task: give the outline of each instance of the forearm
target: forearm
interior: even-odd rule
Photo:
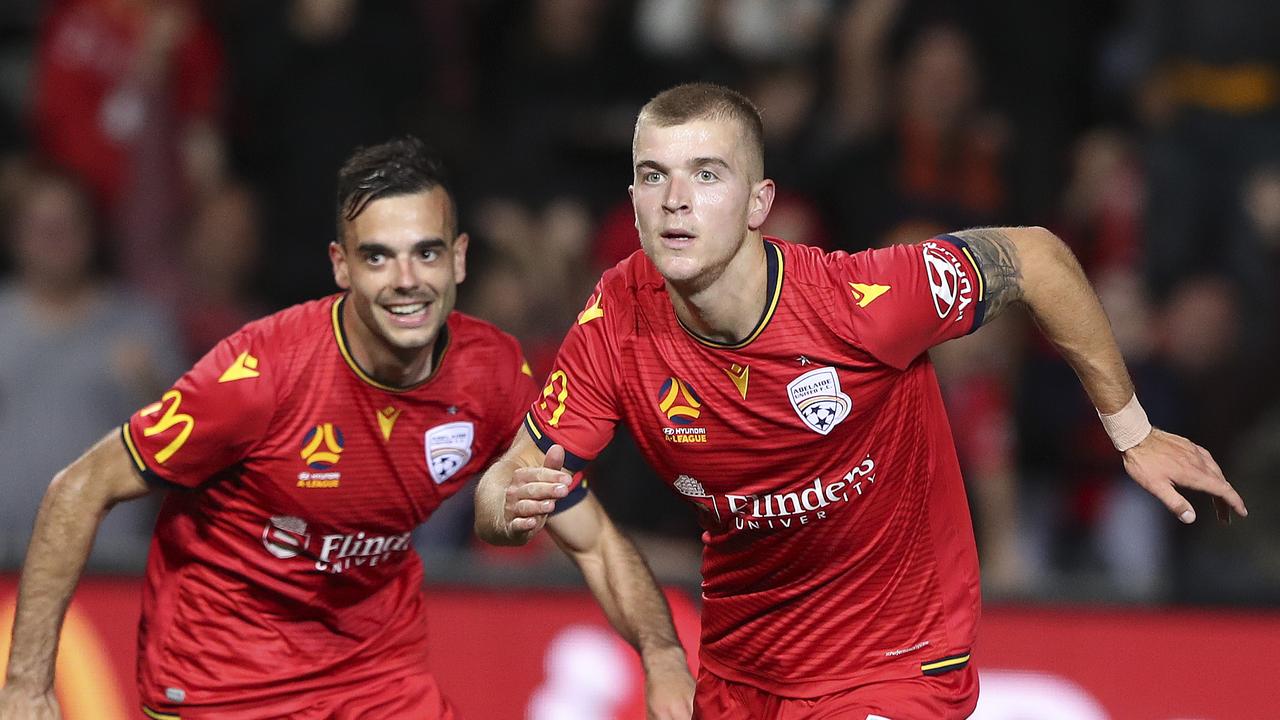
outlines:
[[[38,693],[52,690],[59,635],[65,613],[90,551],[97,527],[106,509],[86,502],[83,484],[91,479],[64,471],[51,485],[40,507],[24,565],[19,588],[6,681],[7,685],[26,687]]]
[[[1133,396],[1134,389],[1103,308],[1073,253],[1059,238],[1043,228],[989,228],[956,233],[969,243],[987,283],[988,319],[996,317],[1008,304],[1018,301],[1025,305],[1047,339],[1054,345],[1078,376],[1094,405],[1103,413],[1115,413]]]
[[[1048,340],[1055,346],[1077,374],[1094,405],[1103,413],[1113,413],[1122,408],[1134,393],[1134,388],[1104,310],[1074,255],[1059,239],[1046,231],[1044,240],[1028,244],[1027,281],[1024,287],[1024,303]]]
[[[676,661],[683,666],[685,658],[671,619],[670,609],[652,573],[633,543],[610,523],[601,530],[597,546],[585,552],[569,552],[580,568],[589,587],[617,632],[640,653],[646,667],[656,662]]]

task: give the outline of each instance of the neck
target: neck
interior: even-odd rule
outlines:
[[[716,276],[707,281],[677,284],[667,281],[666,288],[677,316],[686,327],[701,336],[721,343],[737,343],[746,338],[753,330],[764,312],[767,301],[767,263],[763,239],[759,231],[749,233],[741,248]]]
[[[357,316],[351,302],[344,302],[341,317],[351,357],[364,373],[381,384],[397,388],[409,387],[425,381],[434,370],[437,347],[445,330],[443,326],[429,346],[418,348],[396,348],[377,337]]]

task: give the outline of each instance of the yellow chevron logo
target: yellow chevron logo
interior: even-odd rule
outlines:
[[[747,396],[748,383],[749,377],[749,366],[741,366],[735,363],[724,370],[740,393],[741,397],[745,400]]]
[[[532,377],[532,372],[530,367],[527,361],[522,361],[521,372],[527,376]]]
[[[259,377],[261,375],[257,370],[259,363],[257,358],[244,351],[236,359],[218,379],[218,383],[223,383]]]
[[[850,282],[851,292],[859,307],[865,308],[877,299],[891,288],[890,286],[874,284],[866,284]]]
[[[394,426],[401,413],[401,410],[392,406],[387,406],[377,412],[378,424],[385,441],[389,441]]]
[[[578,317],[577,324],[582,325],[593,320],[604,316],[604,312],[600,305],[601,305],[603,293],[601,292],[594,297]]]

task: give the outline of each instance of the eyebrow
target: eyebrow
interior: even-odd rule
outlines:
[[[447,248],[447,243],[441,238],[433,237],[421,239],[415,242],[411,248],[411,252],[419,252],[434,249]],[[394,251],[387,245],[377,242],[360,242],[356,247],[357,251],[368,254],[377,253],[387,255],[395,255]]]
[[[710,165],[721,167],[727,169],[731,169],[731,167],[723,158],[712,156],[693,158],[690,164],[695,167]],[[637,162],[635,168],[638,170],[646,168],[650,168],[662,172],[668,171],[668,168],[661,163],[654,160],[645,159]]]

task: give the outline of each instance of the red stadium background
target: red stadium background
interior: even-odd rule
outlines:
[[[1063,609],[996,607],[985,612],[976,656],[982,670],[983,696],[976,718],[991,720],[1175,720],[1263,720],[1277,717],[1274,656],[1280,645],[1280,613],[1128,609]],[[643,719],[643,682],[639,664],[629,647],[614,635],[587,591],[430,588],[433,667],[442,686],[466,719],[493,720],[524,717],[532,720]],[[115,720],[140,717],[132,680],[140,580],[93,577],[82,582],[64,628],[56,682],[67,720]],[[667,591],[681,636],[692,656],[698,626],[697,607],[679,590]],[[0,663],[7,655],[16,583],[14,576],[0,576]]]

